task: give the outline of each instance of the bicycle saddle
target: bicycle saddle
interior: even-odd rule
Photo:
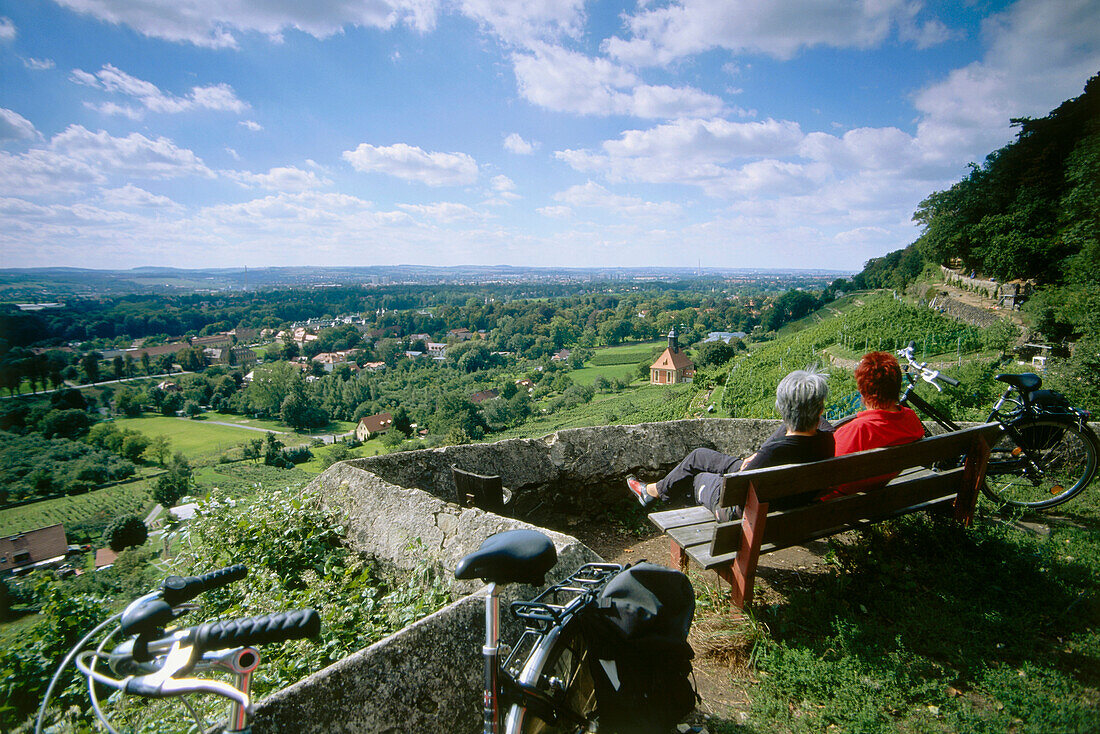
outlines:
[[[996,380],[1003,382],[1025,394],[1029,393],[1041,387],[1042,381],[1038,375],[1031,373],[1023,373],[1021,374],[999,374],[995,376]]]
[[[538,531],[521,529],[502,532],[489,537],[483,542],[478,550],[462,558],[455,570],[455,578],[464,580],[478,578],[486,582],[502,584],[512,583],[543,584],[545,573],[557,563],[556,550],[548,537]]]

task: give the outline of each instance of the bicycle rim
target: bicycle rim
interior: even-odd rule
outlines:
[[[585,717],[592,713],[596,705],[594,684],[588,666],[588,649],[575,620],[557,632],[547,634],[531,653],[519,677],[520,682],[535,686],[560,704]],[[512,705],[506,720],[505,733],[510,734],[551,734],[585,732],[588,728],[564,723],[553,724],[544,721],[518,705]]]
[[[1034,420],[1014,424],[1036,461],[1036,467],[1032,467],[1023,452],[1006,432],[991,451],[983,492],[997,504],[1036,509],[1050,508],[1068,501],[1086,488],[1097,470],[1097,439],[1090,429],[1082,429],[1075,424],[1049,420]]]

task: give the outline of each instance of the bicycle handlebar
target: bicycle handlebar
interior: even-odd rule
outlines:
[[[911,369],[919,371],[922,379],[932,385],[939,391],[941,388],[938,382],[943,382],[953,387],[958,387],[961,383],[957,380],[941,373],[937,370],[928,367],[926,362],[917,362],[914,357],[916,342],[911,340],[906,348],[897,351],[897,355],[904,358],[908,364],[902,369]]]
[[[234,581],[247,577],[247,568],[241,564],[236,564],[225,568],[212,571],[197,577],[193,576],[186,577],[170,576],[163,581],[161,588],[161,593],[165,601],[173,607],[189,600],[206,591],[223,586]]]

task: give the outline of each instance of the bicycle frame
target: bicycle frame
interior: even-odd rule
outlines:
[[[531,685],[520,682],[517,678],[530,657],[540,650],[548,651],[568,622],[593,603],[599,591],[612,576],[622,570],[622,565],[589,563],[583,566],[568,578],[547,588],[533,600],[512,602],[512,613],[525,621],[525,628],[504,663],[500,662],[500,627],[499,604],[500,589],[496,583],[489,583],[485,606],[484,685],[483,734],[498,734],[503,728],[505,711],[513,705],[528,709],[545,721],[566,721],[580,725],[585,723],[584,717]]]
[[[1011,386],[1000,397],[991,410],[985,422],[997,422],[1020,450],[1026,463],[1025,470],[1030,477],[1042,473],[1033,450],[1023,438],[1015,426],[1016,418],[1028,415],[1022,402],[1018,403],[1021,407],[1015,411],[1018,415],[1010,417],[1002,416],[1001,409],[1015,391]],[[958,431],[961,427],[948,417],[941,413],[914,391],[915,382],[908,366],[903,369],[907,384],[899,399],[899,405],[913,405],[922,413],[948,431]],[[1019,461],[1019,457],[1014,457],[1013,464]],[[995,468],[998,462],[992,461]]]

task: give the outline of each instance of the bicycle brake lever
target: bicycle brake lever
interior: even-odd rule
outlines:
[[[938,371],[933,371],[927,372],[922,369],[922,379],[935,387],[938,392],[942,392],[942,387],[936,381],[936,379],[939,375]]]
[[[188,670],[192,667],[195,650],[193,645],[184,645],[177,641],[169,652],[161,669],[151,674],[129,677],[123,681],[122,690],[127,693],[154,698],[162,698],[188,693],[209,693],[231,699],[247,710],[251,710],[251,703],[249,695],[222,681],[193,678],[174,678],[175,674]]]

